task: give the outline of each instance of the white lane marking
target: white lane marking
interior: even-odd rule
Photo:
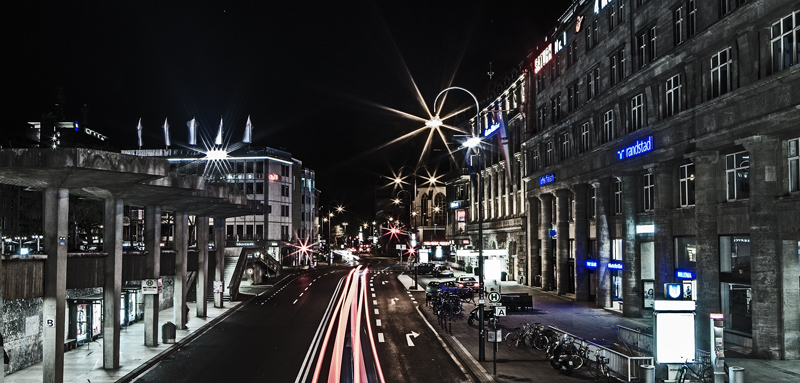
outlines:
[[[373,300],[373,305],[377,305],[377,303],[378,305],[377,300]]]
[[[299,297],[300,296],[301,296],[305,293],[300,293]]]
[[[374,311],[375,315],[379,315],[379,309],[375,308],[377,309],[374,309]]]
[[[369,289],[373,292],[375,291],[374,288]]]
[[[296,302],[299,300],[297,298],[293,303],[293,305],[297,303]]]
[[[380,319],[376,319],[376,326],[380,327],[381,326],[382,326],[381,320]]]
[[[382,343],[384,342],[384,337],[383,333],[378,333],[378,341]]]
[[[373,293],[372,296],[374,299],[376,296],[376,294]]]

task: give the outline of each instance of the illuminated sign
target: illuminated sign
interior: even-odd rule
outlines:
[[[424,241],[423,244],[423,246],[448,246],[450,245],[449,241]]]
[[[584,18],[583,16],[579,16],[576,18],[576,22],[575,29],[576,33],[580,32],[581,25]]]
[[[750,239],[748,238],[734,238],[733,241],[735,243],[749,243],[750,241]]]
[[[254,247],[256,243],[252,242],[236,242],[235,246],[240,247]]]
[[[563,48],[563,47],[567,45],[567,37],[566,30],[561,37],[554,42],[555,46],[554,52],[556,53],[560,52]]]
[[[466,211],[464,209],[460,209],[455,211],[455,218],[457,222],[465,222],[466,215]]]
[[[636,228],[636,233],[639,234],[650,234],[654,233],[654,225],[637,225]]]
[[[468,245],[470,244],[470,240],[468,239],[462,239],[461,242],[462,245]]]
[[[450,203],[450,207],[453,208],[459,208],[461,205],[461,201],[453,201]]]
[[[634,144],[626,148],[617,151],[618,158],[621,160],[636,156],[650,151],[653,149],[653,140],[652,136],[648,136],[646,140],[641,141],[637,140]]]
[[[552,58],[552,44],[549,44],[540,55],[536,58],[534,63],[535,67],[535,73],[538,73]]]
[[[621,270],[623,269],[623,264],[619,262],[610,262],[608,265],[609,270],[610,269]]]
[[[683,285],[680,283],[665,283],[665,298],[670,299],[682,299],[683,295]]]
[[[557,231],[553,229],[552,229],[548,231],[550,232],[549,233],[552,238],[557,238]]]
[[[586,263],[586,267],[591,268],[597,268],[597,264],[598,265],[596,260],[587,260]]]
[[[489,113],[492,120],[488,127],[484,131],[483,137],[488,137],[500,129],[505,130],[505,126],[506,116],[504,112],[493,112],[495,111]]]
[[[614,0],[595,0],[594,9],[594,13],[598,14],[600,10],[604,8]]]
[[[695,274],[693,271],[689,270],[676,270],[676,277],[680,279],[695,279]]]
[[[539,184],[540,186],[548,184],[555,182],[555,177],[553,173],[539,177]]]
[[[272,181],[275,181],[280,180],[280,176],[274,173],[270,173],[268,176],[268,179]]]

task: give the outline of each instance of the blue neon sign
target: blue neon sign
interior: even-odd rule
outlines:
[[[695,275],[694,271],[688,270],[676,270],[676,277],[680,279],[695,279]]]
[[[539,177],[539,182],[540,186],[548,184],[555,182],[556,177],[553,173]]]
[[[491,124],[484,132],[484,137],[488,137],[498,129],[500,128],[500,122],[498,122]]]
[[[595,260],[587,260],[586,263],[586,267],[594,269],[595,268],[597,268],[597,261]]]
[[[676,283],[665,283],[665,292],[666,298],[671,299],[681,299],[683,296],[683,288],[682,284]]]
[[[619,160],[621,160],[636,156],[653,150],[653,140],[652,136],[648,136],[645,140],[641,141],[637,140],[634,144],[630,146],[617,151],[617,155]]]
[[[621,270],[623,269],[623,264],[619,262],[610,262],[608,265],[609,270],[610,269]]]

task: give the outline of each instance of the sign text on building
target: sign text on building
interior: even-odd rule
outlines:
[[[548,184],[555,182],[555,177],[553,173],[549,174],[539,177],[539,182],[540,186]]]
[[[552,58],[552,44],[548,44],[542,53],[536,58],[534,63],[535,65],[535,73],[538,73]]]
[[[617,155],[619,160],[621,160],[636,156],[653,150],[653,140],[652,136],[648,136],[645,140],[640,141],[638,140],[632,145],[623,149],[617,151]]]

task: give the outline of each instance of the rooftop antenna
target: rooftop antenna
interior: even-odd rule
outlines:
[[[489,72],[487,72],[488,77],[489,76],[491,82],[492,77],[495,73],[492,70],[492,62],[490,62],[489,65]]]

